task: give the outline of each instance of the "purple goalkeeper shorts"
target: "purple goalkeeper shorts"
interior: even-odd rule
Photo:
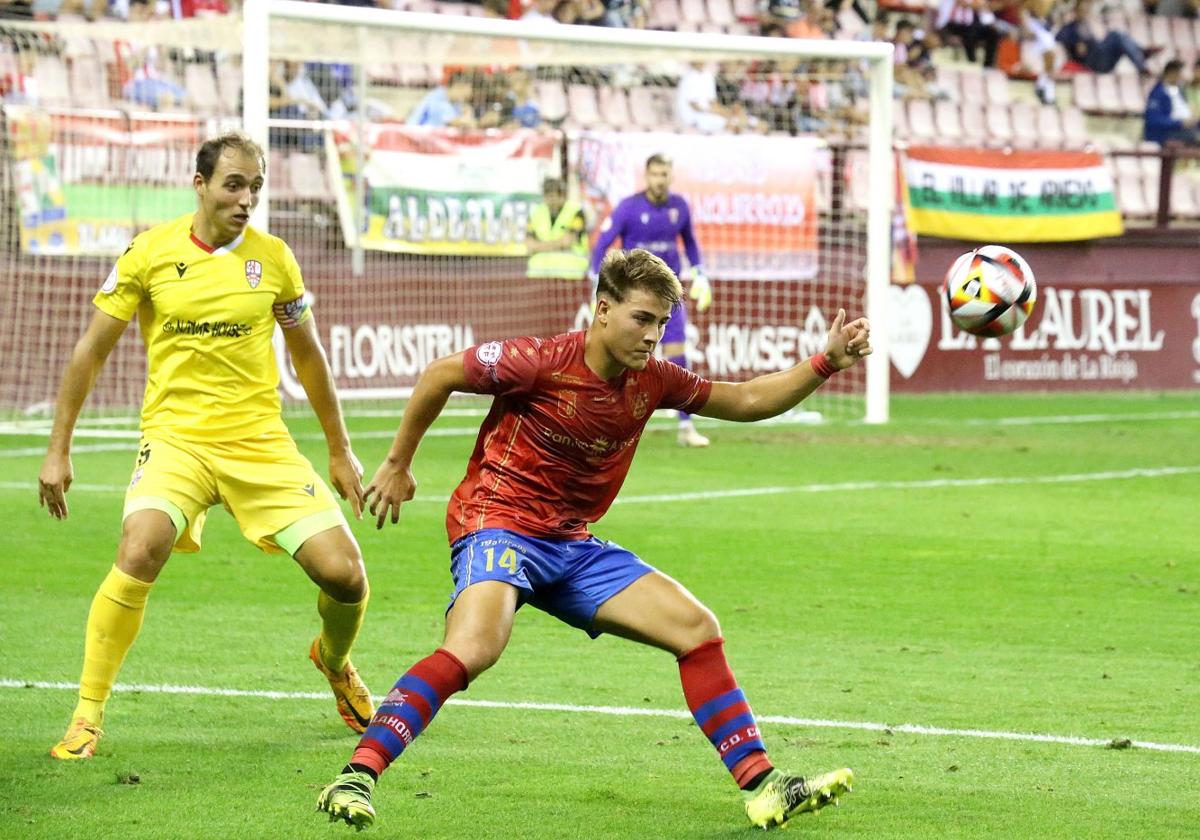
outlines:
[[[483,529],[459,539],[451,546],[451,570],[455,586],[447,611],[465,588],[480,581],[499,580],[519,589],[518,607],[527,603],[595,637],[601,634],[591,628],[595,614],[601,605],[641,577],[656,570],[631,552],[614,543],[592,537],[582,540],[557,540],[534,538],[503,529]]]
[[[681,302],[673,307],[660,344],[684,343],[686,339],[687,315],[686,306]]]

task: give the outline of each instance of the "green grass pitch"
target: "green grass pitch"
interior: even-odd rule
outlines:
[[[840,808],[793,820],[787,837],[924,838],[1184,838],[1200,832],[1200,410],[1194,394],[897,398],[887,427],[704,424],[715,443],[708,451],[681,451],[664,420],[646,434],[620,502],[595,529],[687,584],[721,618],[731,663],[760,718],[775,763],[802,771],[852,766],[859,780]],[[351,831],[312,811],[318,790],[342,766],[354,744],[305,654],[317,627],[315,589],[289,559],[260,554],[240,538],[229,515],[213,512],[201,554],[174,556],[152,592],[146,622],[119,678],[127,686],[110,702],[100,754],[89,762],[65,766],[47,757],[73,706],[73,691],[51,685],[77,681],[89,599],[112,561],[134,441],[79,437],[69,521],[53,522],[35,503],[42,436],[0,437],[0,496],[5,512],[0,555],[0,838],[332,838]],[[595,641],[526,608],[505,657],[461,698],[501,705],[450,704],[383,780],[376,797],[379,838],[731,838],[752,836],[736,788],[691,721],[670,716],[620,716],[568,707],[685,708],[671,657],[609,637]],[[354,660],[377,696],[440,641],[441,616],[450,587],[443,522],[445,497],[461,476],[479,417],[447,417],[424,443],[416,465],[420,500],[405,507],[400,527],[353,526],[367,560],[374,594]],[[356,450],[371,475],[398,421],[364,412],[350,419]],[[323,471],[325,456],[314,419],[288,415],[303,449]],[[284,693],[280,698],[160,691],[165,685]],[[1102,744],[1032,740],[1030,734],[1094,739]],[[563,704],[563,709],[519,708],[518,703]]]

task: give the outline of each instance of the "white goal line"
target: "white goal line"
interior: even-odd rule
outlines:
[[[1123,738],[1091,738],[1047,734],[939,727],[911,724],[890,724],[871,722],[818,719],[773,715],[756,715],[758,722],[786,726],[855,730],[885,733],[1004,740],[1094,747],[1099,746],[1126,745]],[[558,703],[512,702],[450,698],[446,705],[486,709],[524,710],[575,714],[656,717],[691,720],[692,716],[687,710],[582,705]],[[328,692],[300,692],[266,691],[176,685],[116,684],[113,690],[117,692],[199,696],[234,697],[275,700],[328,700]],[[54,690],[78,690],[75,683],[6,679],[0,679],[0,688]],[[1128,739],[1128,746],[1152,751],[1200,754],[1200,746]]]
[[[932,489],[994,486],[1063,484],[1144,478],[1159,478],[1200,473],[1200,465],[1184,466],[1143,467],[1101,472],[1035,476],[990,477],[893,481],[863,481],[756,487],[660,494],[618,496],[613,504],[646,504],[715,499],[813,493],[838,493],[846,491]],[[77,491],[104,493],[125,493],[126,484],[94,484],[75,482],[71,488]],[[38,485],[31,481],[0,481],[0,490],[35,491]],[[447,500],[444,494],[430,492],[405,503],[445,504]]]

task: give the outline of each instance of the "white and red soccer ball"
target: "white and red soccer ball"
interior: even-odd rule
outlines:
[[[942,289],[952,322],[962,330],[978,336],[997,337],[1009,334],[1022,325],[1033,311],[1036,303],[1036,281],[1028,262],[1013,250],[1000,245],[985,245],[960,256],[948,271]]]

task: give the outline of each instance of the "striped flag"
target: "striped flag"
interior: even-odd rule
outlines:
[[[906,171],[912,222],[918,234],[982,242],[1037,242],[1072,241],[1120,235],[1124,229],[1116,205],[1112,178],[1102,155],[1092,152],[1052,151],[1025,151],[912,147],[907,150]]]

